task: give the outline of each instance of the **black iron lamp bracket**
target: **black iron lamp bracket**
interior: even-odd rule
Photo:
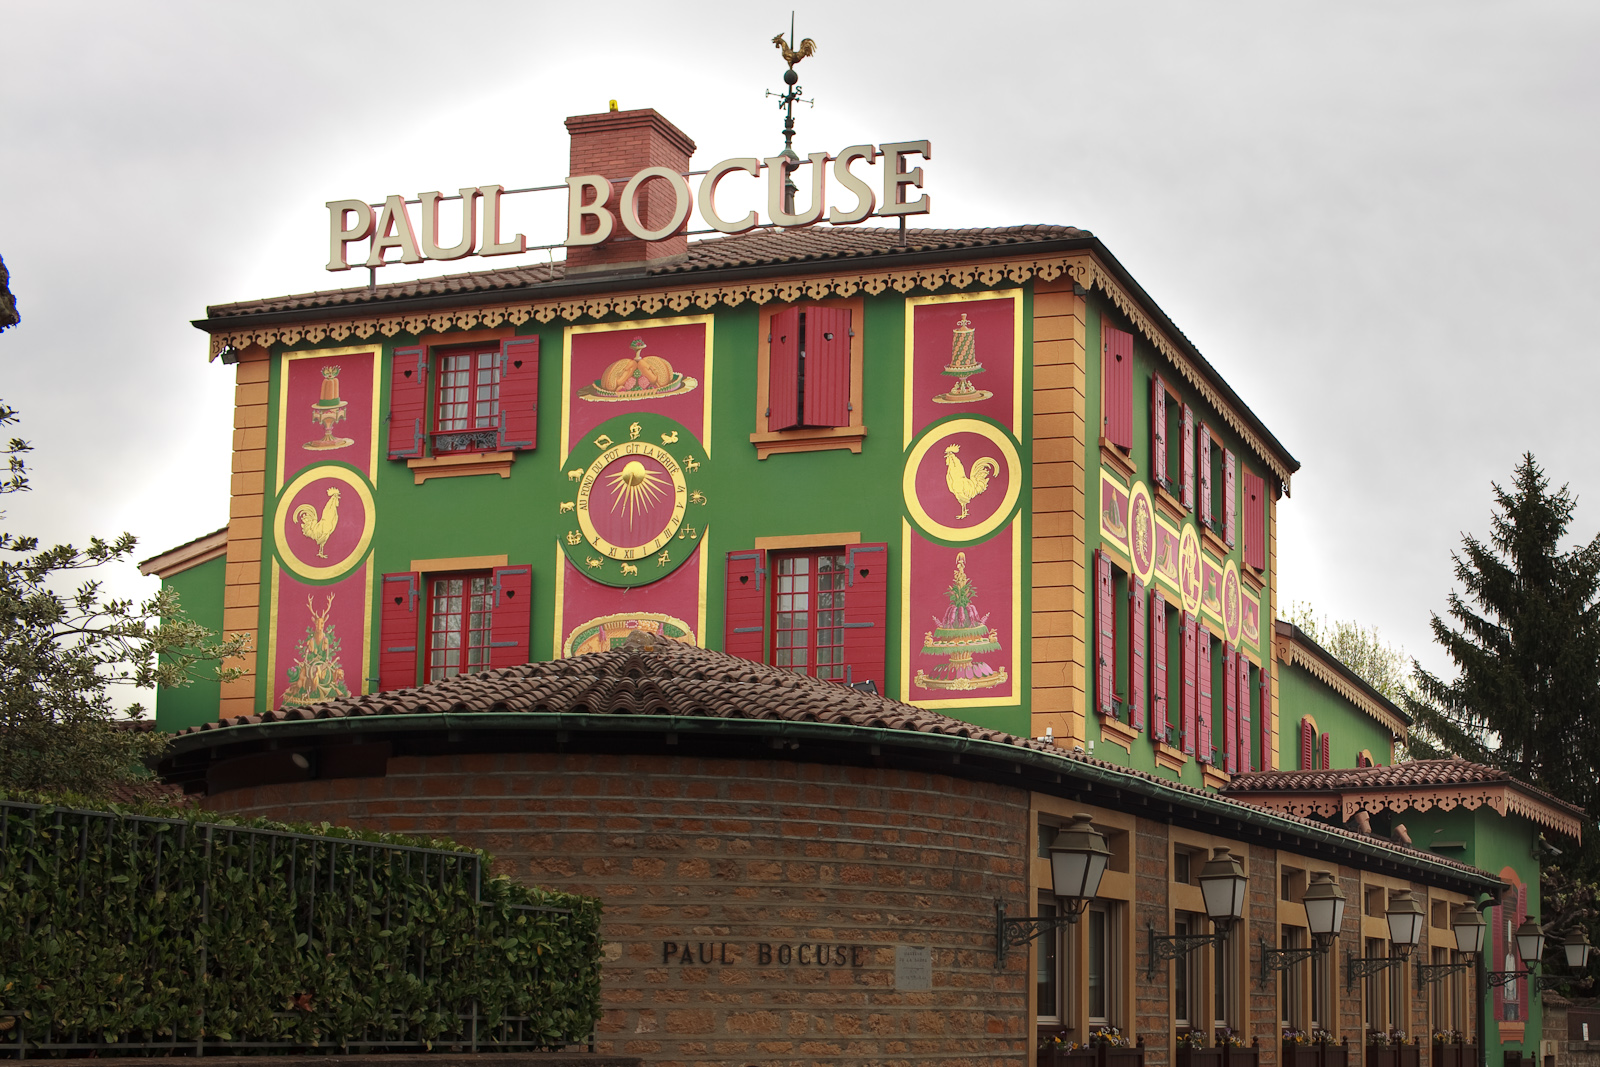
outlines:
[[[1427,985],[1437,983],[1444,979],[1448,974],[1470,970],[1476,965],[1471,961],[1458,961],[1453,963],[1435,964],[1419,964],[1416,968],[1416,986],[1419,993],[1423,991]]]
[[[1257,988],[1265,988],[1268,984],[1270,974],[1283,971],[1296,964],[1305,960],[1320,957],[1326,954],[1327,945],[1315,943],[1309,947],[1282,949],[1273,949],[1261,938],[1260,943],[1262,966],[1257,974],[1255,984]]]
[[[1389,968],[1406,962],[1407,957],[1355,957],[1352,953],[1346,952],[1346,992],[1353,990],[1357,979],[1368,977]]]
[[[1529,970],[1512,970],[1508,971],[1489,971],[1485,973],[1485,985],[1489,988],[1495,988],[1502,987],[1514,981],[1521,980],[1527,981],[1536,989],[1543,987],[1538,983],[1543,982],[1543,977]]]
[[[1227,929],[1219,930],[1211,934],[1171,935],[1158,935],[1152,925],[1148,926],[1149,942],[1147,977],[1152,980],[1157,976],[1159,962],[1182,958],[1195,949],[1208,945],[1220,946],[1226,941]]]
[[[1007,918],[1003,901],[995,900],[996,927],[995,968],[999,969],[1004,966],[1009,949],[1026,945],[1043,935],[1078,921],[1079,911],[1063,900],[1063,914],[1053,917]]]

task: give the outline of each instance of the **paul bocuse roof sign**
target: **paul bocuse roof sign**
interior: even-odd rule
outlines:
[[[600,244],[625,234],[644,241],[658,241],[679,232],[695,208],[710,230],[728,234],[744,233],[764,224],[754,209],[734,221],[723,217],[715,206],[719,183],[735,174],[760,179],[765,170],[766,226],[803,227],[825,221],[836,225],[857,224],[870,217],[927,214],[932,200],[926,194],[909,199],[907,194],[923,185],[923,168],[906,166],[911,157],[932,158],[929,140],[851,146],[836,155],[817,151],[802,161],[786,156],[729,158],[702,172],[697,189],[691,189],[689,177],[670,167],[648,166],[631,175],[617,193],[615,180],[599,174],[571,175],[565,181],[569,199],[566,247]],[[423,193],[413,202],[396,193],[377,206],[355,199],[329,201],[329,271],[382,266],[388,249],[399,250],[395,262],[450,261],[472,256],[514,255],[527,251],[528,243],[521,233],[501,238],[503,185],[460,188],[458,197],[447,197],[437,191]],[[639,197],[649,182],[665,183],[672,193],[673,211],[653,227],[640,218]],[[785,179],[809,167],[810,196],[805,211],[785,211]],[[459,239],[452,245],[441,245],[441,201],[460,199]],[[837,184],[855,201],[846,208],[827,204],[827,175],[830,169]],[[347,256],[350,244],[370,242],[366,259],[352,263]],[[857,164],[882,168],[875,183],[851,169]],[[415,226],[407,204],[420,206],[420,226]]]

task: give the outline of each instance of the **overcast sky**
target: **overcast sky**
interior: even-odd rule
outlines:
[[[1464,531],[1488,534],[1491,479],[1505,482],[1525,449],[1581,497],[1576,533],[1590,538],[1600,521],[1595,439],[1600,390],[1595,344],[1600,4],[1448,3],[805,4],[796,24],[820,49],[798,69],[815,107],[798,113],[800,153],[926,137],[933,226],[1069,223],[1095,232],[1304,466],[1280,512],[1280,590],[1337,617],[1361,619],[1436,669],[1446,666],[1427,633],[1451,586],[1450,555]],[[779,149],[780,116],[762,91],[781,87],[782,64],[769,39],[789,26],[789,5],[464,3],[11,3],[0,6],[0,244],[25,321],[0,337],[0,395],[23,412],[35,491],[8,501],[5,528],[71,542],[130,529],[148,556],[224,525],[227,517],[232,371],[206,362],[205,337],[189,325],[209,304],[365,283],[364,272],[326,273],[326,200],[499,183],[507,187],[560,183],[567,171],[566,115],[654,106],[699,143],[694,165]],[[560,240],[560,200],[522,196],[511,219],[534,245]],[[112,584],[121,593],[154,591],[129,571]]]

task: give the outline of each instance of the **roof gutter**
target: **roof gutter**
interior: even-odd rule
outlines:
[[[502,711],[421,713],[288,721],[231,726],[175,737],[172,752],[179,755],[221,745],[252,741],[283,741],[376,732],[477,732],[498,728],[527,731],[536,723],[538,729],[611,733],[672,733],[751,738],[856,742],[984,758],[1047,774],[1051,780],[1029,783],[1027,788],[1055,793],[1068,776],[1086,784],[1187,806],[1214,822],[1234,821],[1304,841],[1313,846],[1366,859],[1373,866],[1399,866],[1424,874],[1434,882],[1498,895],[1506,883],[1487,873],[1412,854],[1285,817],[1263,807],[1170,787],[1139,775],[1032,748],[946,734],[844,724],[683,716]],[[947,772],[969,778],[973,769],[957,762]]]

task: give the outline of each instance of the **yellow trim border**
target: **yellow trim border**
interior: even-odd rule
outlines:
[[[367,345],[330,348],[281,353],[282,363],[279,369],[280,384],[278,407],[277,459],[275,485],[281,488],[285,475],[288,428],[287,392],[290,362],[312,359],[325,359],[348,355],[371,354],[373,358],[372,404],[370,433],[371,449],[368,465],[372,483],[376,483],[378,470],[380,415],[382,404],[382,371],[384,363],[383,345],[375,341]]]
[[[451,570],[478,570],[495,567],[503,567],[508,565],[508,554],[499,554],[411,560],[409,570],[416,572],[435,572]]]

